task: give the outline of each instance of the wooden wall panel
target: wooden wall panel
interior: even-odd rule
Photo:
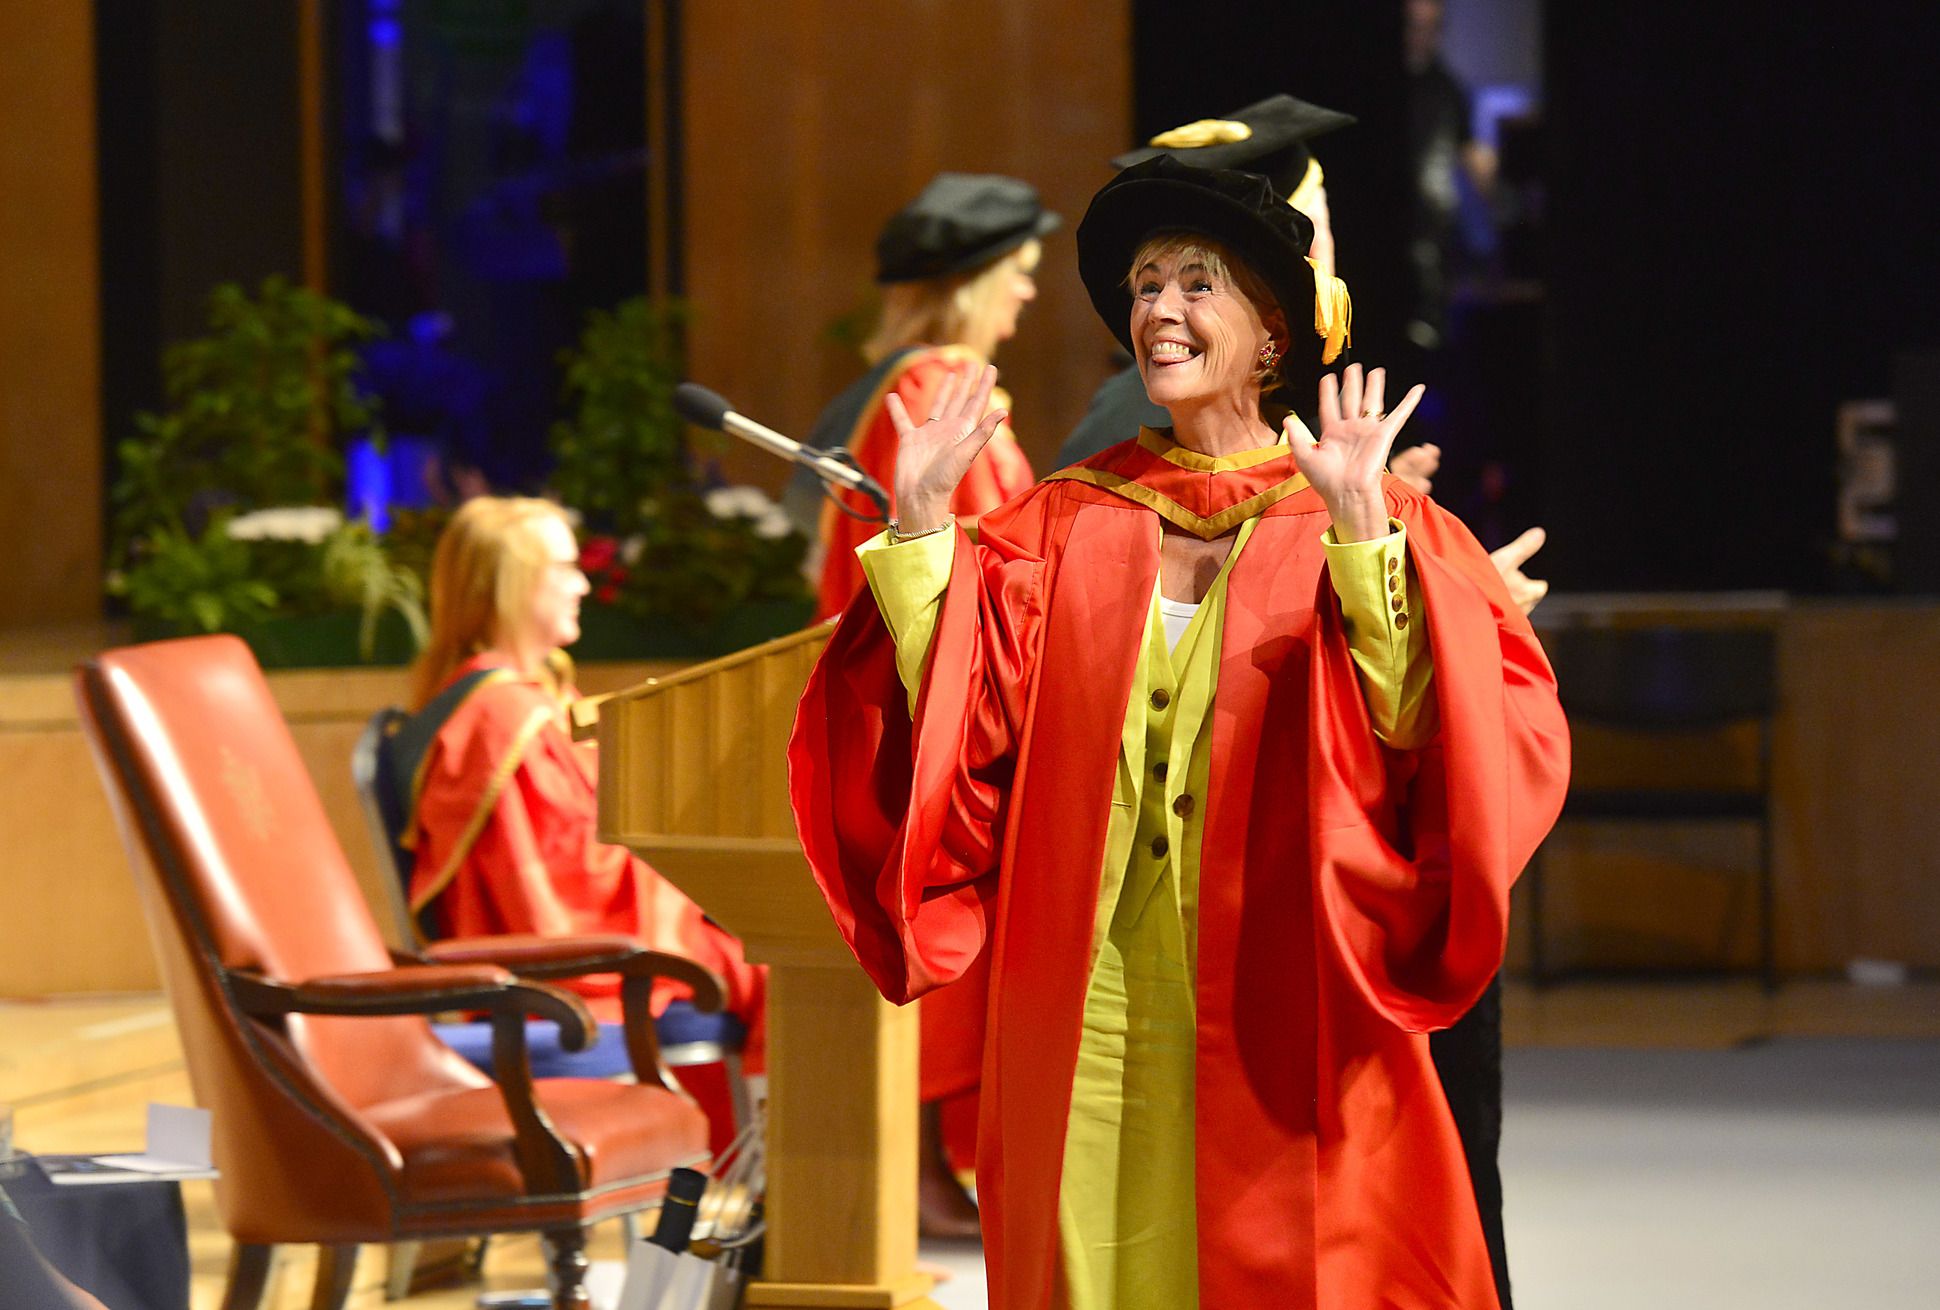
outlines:
[[[92,6],[70,0],[9,0],[0,7],[0,553],[9,563],[0,573],[0,624],[72,620],[98,614],[100,591],[100,495],[99,330]]]
[[[979,0],[811,0],[780,6],[749,0],[711,0],[683,6],[686,287],[697,313],[691,336],[691,373],[749,413],[785,432],[802,436],[824,403],[863,370],[858,356],[830,339],[830,326],[844,314],[873,307],[873,241],[881,223],[941,169],[1015,174],[1033,183],[1067,223],[1047,240],[1038,299],[997,361],[1014,399],[1018,436],[1041,473],[1109,368],[1112,342],[1077,281],[1073,231],[1090,196],[1109,176],[1108,158],[1126,147],[1130,137],[1129,0]],[[723,460],[731,476],[776,487],[784,466],[757,451],[736,449]]]

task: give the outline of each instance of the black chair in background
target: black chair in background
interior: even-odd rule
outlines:
[[[1650,738],[1667,757],[1693,738],[1744,726],[1756,728],[1756,761],[1752,778],[1722,778],[1702,785],[1600,787],[1573,782],[1559,823],[1648,824],[1692,822],[1749,825],[1757,831],[1756,890],[1760,977],[1767,992],[1777,989],[1771,803],[1773,723],[1777,706],[1775,634],[1768,629],[1663,627],[1617,628],[1569,627],[1543,633],[1544,645],[1556,671],[1563,705],[1574,727],[1594,726]],[[1544,872],[1540,851],[1527,870],[1532,981],[1542,985],[1554,980],[1544,937]]]

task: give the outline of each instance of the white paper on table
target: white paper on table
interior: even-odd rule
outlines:
[[[146,1173],[173,1174],[212,1170],[212,1114],[207,1109],[150,1103],[147,1109],[146,1146],[141,1154],[96,1157],[100,1162],[117,1168]]]

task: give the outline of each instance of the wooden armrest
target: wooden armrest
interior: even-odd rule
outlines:
[[[725,1002],[722,981],[703,965],[685,957],[641,948],[635,939],[622,934],[600,934],[557,938],[526,933],[451,939],[428,944],[421,958],[437,964],[495,964],[527,978],[546,980],[609,972],[628,978],[666,978],[686,984],[692,991],[692,1005],[701,1012],[716,1013]]]
[[[634,938],[614,933],[555,938],[524,933],[444,940],[427,945],[421,957],[440,966],[498,965],[528,979],[553,980],[599,973],[617,973],[622,980],[623,1031],[633,1072],[640,1083],[671,1088],[662,1066],[650,1006],[654,983],[663,977],[687,984],[695,1009],[708,1013],[718,1012],[725,1004],[725,989],[718,976],[692,959],[641,948]]]
[[[503,1013],[522,1021],[528,1015],[552,1020],[559,1025],[561,1046],[570,1051],[582,1050],[597,1038],[597,1025],[582,999],[570,993],[538,983],[521,982],[511,971],[488,963],[418,965],[347,975],[321,977],[293,983],[276,981],[243,971],[231,971],[227,976],[241,1009],[257,1018],[274,1018],[292,1014],[351,1016],[432,1015],[455,1010],[483,1010],[495,1016]]]

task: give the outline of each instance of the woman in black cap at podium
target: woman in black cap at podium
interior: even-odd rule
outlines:
[[[885,397],[895,393],[911,412],[926,412],[948,378],[959,372],[980,370],[1015,332],[1019,315],[1037,294],[1033,275],[1041,255],[1040,238],[1059,226],[1059,216],[1043,208],[1033,186],[1008,176],[939,173],[915,199],[888,220],[876,241],[877,281],[885,290],[876,328],[863,349],[871,369],[827,406],[809,435],[808,443],[822,449],[845,447],[882,486],[893,486],[896,438],[884,405]],[[877,529],[818,501],[820,483],[806,474],[790,490],[789,505],[799,518],[818,512],[822,555],[818,613],[825,617],[841,612],[864,581],[852,552]],[[1006,422],[969,472],[950,507],[956,515],[971,520],[1031,486],[1036,476]],[[870,512],[868,503],[853,495],[844,501],[860,514]],[[993,403],[1007,409],[1008,399],[999,393]]]

